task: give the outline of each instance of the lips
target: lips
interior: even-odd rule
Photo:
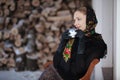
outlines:
[[[75,26],[77,30],[78,28],[79,30],[80,26]]]

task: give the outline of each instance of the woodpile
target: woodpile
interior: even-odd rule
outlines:
[[[75,2],[79,0],[0,0],[0,70],[6,69],[8,70],[11,68],[16,68],[14,69],[18,71],[27,70],[36,70],[38,69],[43,70],[43,65],[47,62],[52,60],[57,48],[59,43],[60,43],[60,35],[68,28],[72,26],[72,15],[76,7],[78,2],[77,3]],[[80,0],[79,2],[80,4],[80,1],[84,1],[85,0]]]

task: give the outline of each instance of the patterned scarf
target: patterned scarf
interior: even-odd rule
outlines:
[[[95,32],[95,28],[98,22],[96,16],[96,15],[93,9],[92,8],[87,6],[86,9],[87,7],[87,13],[86,26],[86,30],[84,31],[86,36],[90,36],[94,34]]]
[[[70,39],[66,45],[63,53],[63,57],[65,61],[65,62],[69,61],[67,60],[71,58],[71,51],[74,40],[73,38],[71,39]]]

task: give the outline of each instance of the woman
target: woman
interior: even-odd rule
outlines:
[[[77,80],[84,76],[87,71],[88,68],[93,59],[97,58],[98,59],[103,58],[106,53],[106,51],[107,47],[102,38],[101,35],[95,32],[95,29],[97,22],[96,16],[93,9],[90,7],[81,7],[75,11],[74,14],[74,23],[73,27],[68,30],[67,30],[62,34],[61,41],[57,50],[54,56],[53,61],[53,65],[55,69],[54,71],[59,73],[57,74],[64,80]]]

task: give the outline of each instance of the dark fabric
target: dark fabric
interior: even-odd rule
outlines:
[[[90,36],[95,33],[95,28],[98,22],[96,16],[95,12],[94,11],[91,7],[87,6],[86,9],[87,7],[87,11],[86,15],[87,13],[86,18],[86,27],[85,34],[86,36]]]
[[[41,75],[40,79],[38,80],[63,80],[59,74],[56,70],[53,65],[50,65]]]
[[[86,29],[85,31],[77,30],[76,31],[77,33],[74,39],[75,39],[73,44],[72,47],[71,53],[71,57],[66,63],[65,60],[63,58],[63,51],[67,43],[71,37],[69,36],[67,35],[69,35],[69,31],[68,30],[66,31],[62,34],[61,41],[57,50],[55,54],[53,59],[53,63],[55,68],[63,79],[64,80],[77,80],[84,76],[87,71],[88,68],[93,59],[97,58],[98,59],[103,58],[105,55],[107,50],[107,46],[103,40],[101,34],[99,34],[95,32],[95,28],[97,23],[97,21],[95,13],[93,9],[89,7],[85,7],[87,8],[87,18],[86,25],[87,23]]]
[[[77,54],[83,54],[85,49],[85,33],[84,32],[80,30],[76,30],[77,34],[76,33],[76,38],[78,38],[78,44],[77,42],[78,45],[77,50]]]
[[[85,47],[84,54],[78,54],[77,51],[79,47],[78,48],[79,38],[76,37],[73,44],[71,54],[72,52],[71,57],[66,64],[66,62],[65,62],[63,58],[62,51],[64,48],[64,47],[68,40],[64,39],[61,39],[61,42],[58,48],[56,53],[55,54],[53,61],[55,67],[58,72],[64,80],[77,80],[83,76],[84,76],[92,60],[96,58],[99,59],[104,57],[106,53],[105,54],[107,47],[100,34],[95,33],[95,34],[90,37],[85,36],[84,39],[85,43]]]
[[[66,30],[62,35],[61,39],[64,40],[64,39],[68,40],[72,37],[68,36],[70,33],[69,34],[69,30]]]
[[[76,33],[75,37],[78,38],[78,44],[77,42],[78,46],[76,49],[77,49],[77,54],[83,54],[85,49],[85,33],[84,32],[80,30],[76,30],[77,34]],[[62,42],[64,45],[65,46],[63,47],[62,46],[61,44],[60,47],[58,49],[59,50],[61,49],[59,49],[61,46],[63,49],[60,51],[64,51],[62,50],[64,49],[66,44],[67,44],[67,43],[64,44],[63,42],[63,39],[66,43],[66,41],[68,42],[71,38],[71,37],[67,35],[71,34],[69,32],[69,30],[67,30],[62,34],[62,38],[60,39],[62,39],[60,45]]]
[[[83,38],[85,35],[85,33],[81,30],[76,30],[77,34],[75,36],[79,38]]]

